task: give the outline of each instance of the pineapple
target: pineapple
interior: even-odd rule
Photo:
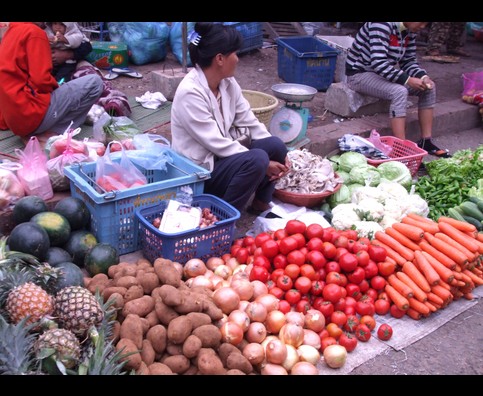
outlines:
[[[93,329],[96,333],[95,327],[101,323],[104,317],[104,312],[102,306],[93,294],[86,288],[79,286],[68,286],[59,291],[56,295],[55,300],[55,309],[54,314],[58,319],[60,326],[71,331],[79,337],[83,337],[90,334]]]
[[[79,363],[81,352],[81,345],[75,334],[69,330],[63,329],[51,329],[40,335],[35,343],[34,348],[37,359],[41,360],[43,359],[52,357],[57,362],[61,362],[65,368],[74,368]]]

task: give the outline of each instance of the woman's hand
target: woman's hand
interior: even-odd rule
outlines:
[[[270,181],[273,181],[278,179],[282,177],[289,171],[290,167],[290,163],[286,158],[286,163],[284,164],[274,161],[270,161],[267,171],[267,176],[269,177]]]
[[[416,90],[423,91],[429,90],[433,88],[434,87],[434,83],[428,76],[424,76],[423,78],[410,77],[407,82],[407,85]]]

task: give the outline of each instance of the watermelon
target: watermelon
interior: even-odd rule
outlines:
[[[29,222],[23,222],[15,226],[8,237],[8,245],[10,251],[16,251],[33,255],[40,261],[44,261],[48,250],[50,247],[50,241],[49,236],[46,230],[38,224],[33,222],[27,221]]]
[[[109,244],[105,243],[100,243],[95,246],[86,254],[84,262],[84,267],[88,272],[92,276],[101,273],[107,274],[108,269],[111,265],[115,265],[120,262],[119,255],[116,248]]]
[[[51,266],[55,266],[57,264],[65,262],[72,262],[72,256],[64,249],[60,247],[50,247],[47,252],[45,259],[45,261],[51,265]]]
[[[58,202],[54,207],[53,211],[62,215],[67,219],[71,227],[72,232],[73,231],[81,229],[85,229],[88,227],[90,220],[90,212],[87,206],[83,201],[78,198],[74,197],[65,197]]]
[[[56,291],[58,291],[65,287],[70,286],[80,286],[84,287],[84,274],[81,268],[75,264],[71,262],[62,262],[52,266],[52,267],[61,269],[61,277],[57,281],[56,287]]]
[[[39,213],[48,211],[47,203],[40,197],[33,195],[29,195],[21,198],[17,201],[12,211],[13,219],[16,225],[26,222],[30,221],[33,216]]]
[[[63,247],[72,257],[72,262],[76,264],[81,267],[84,265],[85,256],[98,242],[94,234],[86,230],[78,230],[71,232],[69,239]]]
[[[61,246],[65,244],[69,238],[71,231],[71,227],[69,223],[66,218],[62,215],[58,213],[50,211],[46,211],[37,214],[32,217],[30,221],[36,223],[46,230],[50,240],[50,246]]]

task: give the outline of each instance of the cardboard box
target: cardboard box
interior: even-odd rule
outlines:
[[[95,66],[101,69],[110,69],[114,67],[124,68],[128,67],[129,54],[127,46],[125,43],[104,41],[92,41],[92,45],[93,49],[86,59]]]

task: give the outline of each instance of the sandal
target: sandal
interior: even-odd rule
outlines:
[[[456,49],[447,51],[449,55],[450,54],[465,57],[471,57],[471,55],[462,49],[458,48]]]
[[[430,138],[426,138],[428,139],[420,139],[417,144],[420,148],[428,152],[428,154],[441,158],[450,158],[451,156],[448,150],[446,149],[441,149],[437,147],[437,146],[433,144]]]
[[[140,78],[144,77],[138,72],[128,68],[112,68],[112,72],[123,75],[126,75],[130,77],[136,78]]]
[[[441,54],[439,50],[437,49],[434,49],[426,51],[426,55],[429,56],[440,56]]]

